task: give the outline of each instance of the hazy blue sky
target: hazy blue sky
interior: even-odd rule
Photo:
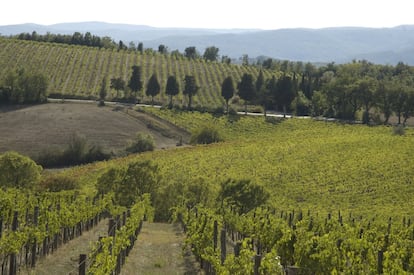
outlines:
[[[103,21],[113,23],[122,23],[146,25],[158,27],[244,28],[252,28],[271,29],[301,27],[318,28],[322,27],[341,26],[390,27],[405,24],[414,24],[413,7],[414,1],[410,0],[285,0],[210,0],[206,1],[188,0],[81,0],[62,1],[58,0],[3,0],[0,6],[1,11],[0,25],[26,23],[51,24],[65,22],[94,21]]]

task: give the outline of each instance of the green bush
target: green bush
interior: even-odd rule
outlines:
[[[218,128],[217,128],[212,124],[207,124],[197,129],[192,133],[190,141],[191,144],[209,144],[223,141],[224,140]]]
[[[155,149],[155,145],[153,137],[151,135],[147,134],[138,133],[134,141],[132,141],[128,147],[127,146],[126,151],[129,153],[137,153],[149,151],[153,151]]]
[[[159,192],[158,191],[160,185],[161,177],[158,166],[149,160],[141,161],[143,160],[138,160],[129,163],[127,166],[122,166],[112,167],[106,170],[98,179],[96,185],[99,194],[111,192],[115,194],[114,200],[116,204],[123,206],[129,207],[141,198],[147,193],[150,194],[153,201]]]
[[[48,150],[41,153],[36,157],[36,162],[44,167],[52,168],[53,167],[62,167],[82,164],[89,163],[96,161],[100,161],[110,159],[111,155],[104,152],[100,146],[94,145],[89,144],[85,137],[74,134],[71,138],[67,146],[64,150]]]
[[[41,175],[42,167],[36,164],[33,160],[28,157],[19,154],[16,152],[10,151],[0,155],[0,187],[25,188],[32,188],[39,182]]]
[[[287,119],[283,118],[270,116],[266,116],[265,121],[268,123],[276,125],[284,121],[285,120]]]
[[[265,204],[269,198],[270,195],[266,189],[262,186],[248,179],[234,180],[236,179],[229,179],[221,184],[221,189],[217,198],[218,202],[222,205],[220,207],[231,206],[238,210],[239,214],[247,213],[248,212],[255,208]]]
[[[393,128],[393,134],[396,135],[402,136],[405,135],[405,127],[402,125],[398,125],[394,127]]]

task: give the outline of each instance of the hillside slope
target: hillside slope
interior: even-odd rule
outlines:
[[[247,29],[243,30],[231,29],[196,29],[156,28],[147,26],[120,24],[113,24],[101,22],[79,22],[75,23],[57,24],[48,26],[31,24],[0,26],[0,33],[5,35],[36,31],[43,34],[47,32],[72,34],[77,31],[82,33],[89,32],[102,36],[109,36],[116,40],[122,40],[127,43],[131,41],[144,43],[144,47],[157,49],[160,44],[164,44],[171,50],[179,49],[182,53],[186,47],[195,46],[202,53],[206,47],[214,45],[220,49],[220,54],[229,56],[238,59],[245,53],[251,57],[268,56],[273,58],[309,62],[332,62],[341,63],[348,62],[354,59],[366,59],[374,63],[387,64],[395,64],[400,61],[410,64],[414,64],[413,52],[414,32],[414,27],[410,25],[399,26],[392,28],[371,28],[345,27],[314,29],[301,28],[268,30]]]
[[[193,100],[193,106],[199,105],[213,107],[224,106],[224,101],[221,95],[221,84],[225,77],[232,76],[235,82],[239,81],[243,73],[247,72],[255,76],[259,73],[257,68],[226,64],[218,62],[207,62],[201,59],[191,59],[156,53],[143,53],[101,49],[90,47],[45,43],[0,38],[0,79],[9,71],[14,69],[23,68],[44,73],[50,80],[49,92],[53,94],[61,94],[65,96],[74,95],[81,97],[87,97],[96,98],[101,84],[104,77],[110,78],[121,77],[128,82],[132,72],[131,66],[136,65],[141,66],[142,70],[141,79],[144,83],[144,91],[148,80],[153,73],[157,74],[161,87],[161,93],[154,100],[163,104],[169,102],[165,92],[166,81],[169,75],[175,75],[182,91],[184,86],[183,81],[185,75],[195,75],[197,84],[200,88]],[[187,104],[187,98],[181,93],[173,99],[175,104]],[[115,91],[110,89],[108,84],[109,98],[115,97]],[[270,77],[270,72],[264,71],[265,76]],[[143,99],[149,100],[149,98],[141,97]]]
[[[176,147],[181,138],[184,142],[189,139],[189,134],[179,128],[155,119],[148,115],[137,113],[127,109],[108,107],[99,107],[89,104],[52,104],[38,105],[17,109],[11,109],[0,108],[0,154],[6,151],[13,150],[31,156],[36,156],[40,153],[50,150],[65,148],[74,134],[85,137],[89,143],[100,146],[107,152],[118,152],[124,150],[130,140],[133,140],[138,132],[153,135],[156,147],[160,149]]]

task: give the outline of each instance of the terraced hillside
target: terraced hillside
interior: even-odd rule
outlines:
[[[165,93],[166,81],[169,75],[175,75],[180,82],[181,90],[184,86],[183,81],[185,75],[194,75],[200,88],[197,94],[193,99],[194,105],[215,107],[224,105],[224,101],[221,95],[221,84],[225,77],[232,76],[235,82],[239,81],[242,74],[246,72],[257,77],[258,69],[252,66],[245,66],[226,64],[218,62],[208,62],[201,59],[190,59],[180,56],[173,56],[169,54],[132,52],[125,50],[113,50],[82,46],[75,46],[0,38],[0,79],[9,71],[18,68],[24,68],[28,70],[40,71],[48,76],[50,82],[49,93],[67,95],[74,95],[82,97],[97,97],[102,80],[105,76],[109,79],[121,76],[125,81],[129,80],[132,71],[131,66],[136,65],[141,66],[142,70],[141,79],[144,83],[144,88],[151,75],[156,72],[161,85],[161,93],[154,99],[161,103],[166,103],[168,99]],[[175,99],[175,104],[186,104],[186,98],[180,93]],[[115,91],[111,89],[110,97],[115,95]],[[271,72],[266,70],[265,76],[270,76]]]

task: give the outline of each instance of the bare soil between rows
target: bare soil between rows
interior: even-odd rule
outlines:
[[[66,275],[70,274],[75,275],[79,274],[79,255],[84,254],[88,255],[92,250],[94,243],[98,240],[100,236],[107,236],[108,226],[108,219],[104,219],[99,224],[88,231],[84,231],[82,235],[72,240],[58,248],[53,254],[50,254],[45,257],[37,261],[35,269],[27,268],[22,268],[16,273],[20,275],[33,275],[66,274]]]
[[[191,275],[204,274],[200,270],[199,265],[191,253],[188,248],[184,247],[185,235],[178,224],[160,223],[145,223],[132,250],[126,260],[126,262],[121,271],[121,275],[146,274],[150,275],[182,274]]]

